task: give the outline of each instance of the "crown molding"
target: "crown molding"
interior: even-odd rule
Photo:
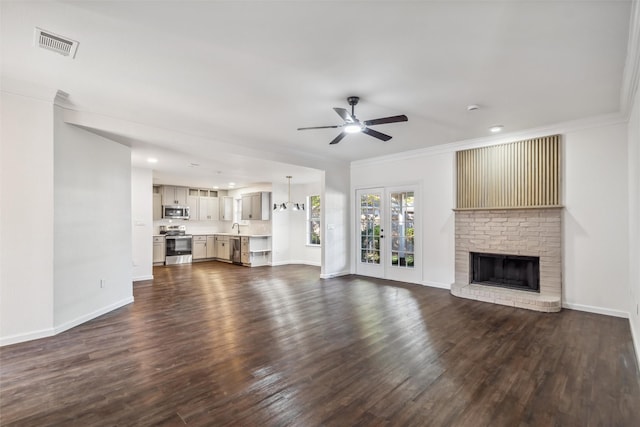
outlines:
[[[620,97],[620,110],[627,118],[631,111],[637,91],[640,73],[640,6],[638,0],[632,0],[629,27],[629,36]]]
[[[38,84],[8,77],[5,75],[0,75],[0,82],[1,92],[45,102],[52,103],[57,95],[57,90],[53,88]]]
[[[352,168],[364,167],[398,161],[413,159],[417,157],[430,156],[451,153],[456,151],[514,142],[522,140],[589,129],[591,128],[626,123],[629,119],[621,113],[603,115],[581,119],[505,134],[499,136],[495,135],[443,144],[433,146],[420,149],[407,151],[389,155],[354,161],[350,162]]]

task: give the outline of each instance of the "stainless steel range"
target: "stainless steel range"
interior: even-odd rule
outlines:
[[[192,235],[186,234],[186,226],[169,225],[165,228],[160,230],[160,234],[165,234],[166,240],[166,253],[165,264],[168,265],[188,263],[192,263]]]

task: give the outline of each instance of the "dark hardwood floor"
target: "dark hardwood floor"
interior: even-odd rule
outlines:
[[[370,426],[401,425],[434,426],[640,426],[640,381],[627,320],[568,310],[555,314],[544,314],[452,297],[446,290],[353,276],[320,281],[318,268],[303,266],[248,268],[214,262],[154,268],[155,280],[134,284],[135,303],[54,337],[0,348],[0,424],[4,426],[180,426],[234,425],[255,426]]]

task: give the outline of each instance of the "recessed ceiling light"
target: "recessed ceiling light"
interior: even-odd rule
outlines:
[[[213,189],[219,189],[219,186],[213,186]]]
[[[231,187],[236,185],[236,183],[232,182],[230,182],[229,185]]]
[[[147,161],[149,163],[157,163],[158,161],[158,159],[156,158],[148,158]]]
[[[191,167],[197,167],[200,165],[197,163],[192,162],[188,165]]]
[[[470,104],[472,105],[468,105],[467,108],[468,111],[474,111],[480,109],[480,106],[476,104]]]
[[[497,133],[503,130],[504,126],[502,125],[495,125],[489,128],[489,130],[493,133]]]

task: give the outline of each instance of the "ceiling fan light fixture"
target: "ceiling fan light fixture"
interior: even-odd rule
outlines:
[[[347,133],[353,134],[354,133],[358,133],[362,131],[362,126],[359,124],[349,124],[344,127],[344,131]]]
[[[351,114],[347,109],[335,107],[334,110],[343,120],[343,124],[325,126],[303,127],[297,129],[300,130],[323,129],[334,129],[339,128],[343,131],[335,137],[328,145],[338,144],[347,134],[362,133],[386,142],[393,138],[391,136],[378,131],[373,130],[370,126],[393,123],[404,122],[408,121],[407,115],[400,115],[385,117],[369,120],[361,121],[356,118],[355,113],[355,106],[359,101],[359,97],[355,96],[351,96],[346,99],[351,107]]]

